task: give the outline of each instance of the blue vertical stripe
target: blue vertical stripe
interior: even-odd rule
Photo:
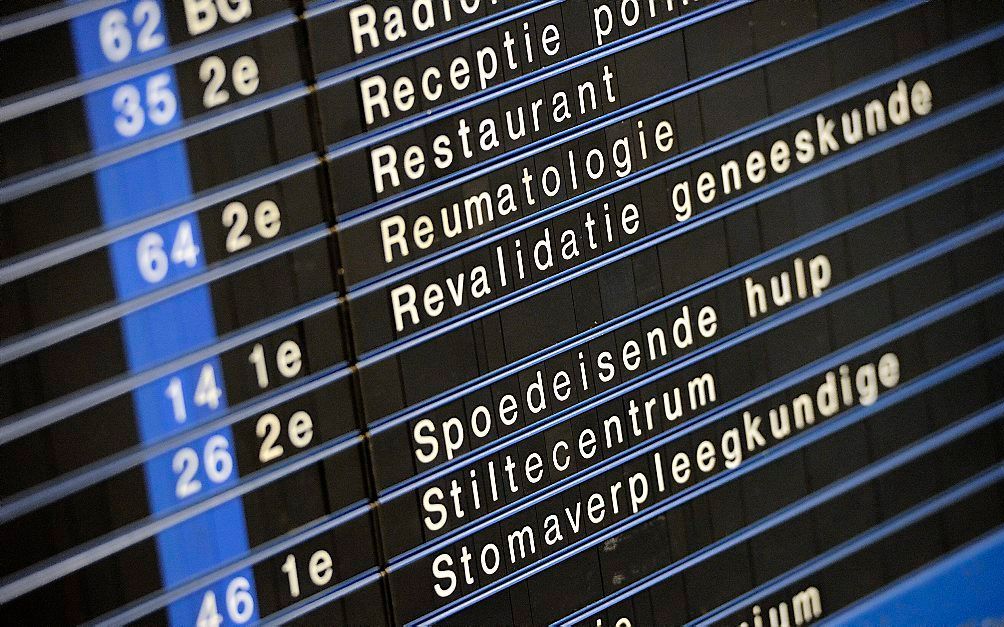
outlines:
[[[182,114],[175,72],[170,66],[88,94],[84,99],[92,149],[101,152],[181,126]],[[183,144],[173,144],[101,169],[95,176],[103,223],[110,226],[126,223],[192,197],[192,186],[187,156]],[[202,271],[205,265],[197,216],[190,214],[110,245],[109,255],[117,297],[124,301]],[[137,372],[217,340],[210,291],[202,286],[125,316],[120,323],[129,371]],[[161,0],[132,0],[74,19],[71,27],[80,74],[95,74],[125,61],[164,53],[168,45]],[[151,442],[198,424],[225,410],[227,403],[220,361],[214,357],[142,387],[132,393],[140,441]],[[154,514],[170,510],[208,493],[234,484],[238,477],[232,431],[228,426],[151,460],[144,465],[150,511]],[[162,583],[168,588],[249,551],[246,522],[241,500],[233,500],[170,528],[156,537]],[[252,570],[246,568],[214,586],[171,604],[167,609],[172,624],[211,627],[220,624],[243,624],[259,617]]]

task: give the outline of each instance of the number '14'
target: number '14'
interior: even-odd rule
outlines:
[[[212,410],[217,409],[223,393],[217,384],[215,370],[211,364],[204,364],[201,369],[192,400],[196,407],[206,407]],[[165,396],[170,400],[174,419],[180,424],[185,422],[188,416],[184,385],[179,377],[171,377],[165,390]]]

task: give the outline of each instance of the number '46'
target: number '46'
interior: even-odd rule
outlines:
[[[225,602],[227,615],[232,622],[238,624],[243,624],[249,621],[254,613],[254,600],[250,591],[250,583],[246,577],[236,577],[227,585]],[[196,624],[196,627],[219,627],[224,621],[224,617],[220,614],[215,593],[211,589],[204,594]]]

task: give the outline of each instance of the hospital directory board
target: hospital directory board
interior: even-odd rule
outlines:
[[[0,24],[0,624],[221,625],[550,624],[615,627],[643,625],[972,624],[1004,621],[1004,2],[992,0],[2,0]]]

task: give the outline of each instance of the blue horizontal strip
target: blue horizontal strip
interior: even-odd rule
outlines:
[[[571,281],[607,264],[629,257],[637,252],[696,229],[710,222],[720,219],[772,196],[795,187],[805,181],[811,180],[914,138],[962,119],[982,110],[1004,102],[1004,87],[998,87],[917,121],[913,126],[905,126],[877,137],[866,143],[809,167],[796,173],[743,195],[657,234],[643,238],[628,246],[618,248],[579,265],[558,273],[541,282],[532,284],[493,301],[474,307],[459,315],[415,332],[358,355],[360,368],[455,330],[471,322],[533,297],[558,285]]]
[[[632,515],[607,528],[555,552],[546,558],[523,568],[410,624],[422,624],[444,619],[517,582],[522,581],[583,551],[596,546],[636,525],[649,520],[680,504],[696,498],[823,438],[861,421],[869,416],[926,390],[980,364],[989,359],[1004,353],[1004,342],[998,341],[991,346],[978,350],[943,367],[891,390],[871,405],[854,407],[769,449],[732,470],[722,472],[671,496],[661,504]]]
[[[754,603],[756,599],[771,595],[823,569],[833,565],[874,544],[963,500],[1004,480],[1004,463],[1001,463],[903,513],[810,560],[763,585],[758,587],[714,611],[688,624],[693,625],[707,624],[722,619],[743,606]]]
[[[482,530],[504,518],[525,510],[566,488],[578,485],[595,477],[623,462],[642,456],[708,425],[732,415],[736,410],[776,393],[795,382],[832,368],[834,362],[838,365],[858,354],[877,348],[1004,291],[1004,275],[977,288],[961,294],[921,313],[889,326],[847,347],[815,361],[718,407],[714,410],[642,442],[581,471],[568,476],[532,494],[513,501],[485,516],[467,523],[422,545],[388,560],[391,569],[397,569],[432,553],[460,537]],[[539,428],[535,428],[526,438],[550,425],[544,425]],[[389,497],[380,497],[380,503],[388,501]]]
[[[739,531],[709,545],[705,548],[659,570],[618,591],[563,618],[554,624],[570,624],[580,621],[593,614],[601,612],[682,572],[724,551],[750,539],[770,529],[809,512],[820,505],[914,461],[958,439],[1000,420],[1004,415],[1004,401],[999,401],[890,455],[857,470],[838,481],[772,513]]]

